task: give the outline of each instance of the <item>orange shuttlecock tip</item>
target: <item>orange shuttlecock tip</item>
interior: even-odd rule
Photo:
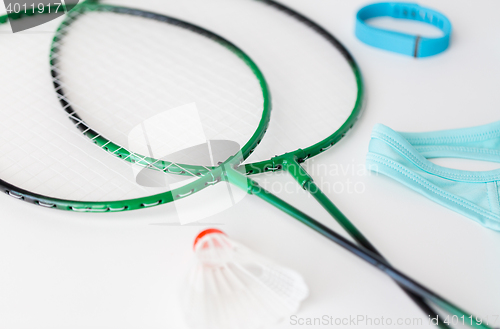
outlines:
[[[207,229],[198,234],[198,235],[195,239],[193,246],[193,248],[195,248],[198,242],[204,237],[210,234],[214,234],[214,233],[218,234],[222,234],[226,235],[225,233],[220,230],[212,228],[208,229]]]

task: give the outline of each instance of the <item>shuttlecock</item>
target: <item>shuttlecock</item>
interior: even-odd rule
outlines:
[[[268,328],[268,326],[279,322],[297,311],[301,302],[308,296],[308,289],[302,277],[294,271],[280,266],[236,242],[231,240],[221,231],[214,229],[208,229],[199,234],[194,243],[195,258],[186,276],[184,284],[181,288],[181,305],[187,322],[192,329],[251,329]]]

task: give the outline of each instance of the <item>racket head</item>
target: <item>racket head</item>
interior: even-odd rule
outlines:
[[[215,0],[210,2],[199,0],[189,0],[181,2],[148,1],[139,5],[162,12],[167,12],[177,17],[200,24],[234,41],[252,57],[263,71],[269,83],[273,99],[273,118],[270,123],[269,129],[260,145],[245,163],[247,173],[251,174],[279,170],[284,159],[293,156],[302,161],[313,157],[327,150],[343,138],[353,126],[362,111],[364,99],[364,86],[360,70],[356,62],[342,43],[326,30],[305,16],[282,4],[271,0]],[[128,4],[128,0],[105,0],[111,3]],[[257,17],[259,24],[255,24]]]
[[[13,197],[48,208],[90,212],[103,212],[139,209],[166,203],[191,195],[220,181],[223,171],[221,163],[209,168],[205,166],[194,166],[197,171],[189,173],[192,179],[164,188],[144,188],[130,177],[131,164],[123,166],[124,161],[110,156],[105,151],[96,153],[87,147],[88,141],[80,134],[74,135],[73,123],[79,125],[81,130],[88,134],[97,133],[82,126],[75,116],[70,117],[71,121],[53,111],[57,110],[61,114],[61,97],[57,97],[52,86],[51,66],[39,64],[47,61],[54,30],[40,33],[40,40],[29,44],[27,36],[9,35],[11,50],[23,43],[25,52],[12,52],[6,55],[3,62],[21,69],[11,76],[4,76],[4,83],[12,85],[1,93],[11,113],[2,122],[2,153],[6,161],[0,167],[0,190]],[[238,65],[229,67],[235,73],[245,77],[255,93],[253,97],[259,101],[251,108],[259,108],[252,129],[245,128],[247,138],[236,153],[227,156],[226,162],[239,161],[248,156],[261,140],[269,121],[271,109],[267,84],[260,70],[246,54],[233,44],[221,37],[197,26],[177,19],[149,12],[121,7],[82,3],[70,13],[79,14],[77,10],[108,13],[117,16],[124,16],[140,19],[132,29],[154,22],[163,26],[168,25],[171,29],[180,30],[204,39],[214,47],[216,55],[226,56],[232,62],[238,61]],[[109,151],[119,147],[103,137],[94,139]],[[156,163],[150,167],[163,172],[173,164],[164,162],[161,166]],[[29,66],[23,67],[22,54],[29,55]],[[6,24],[8,16],[1,16],[0,21]],[[78,179],[68,178],[71,173],[78,174]],[[31,150],[37,149],[41,152],[25,152],[24,148]],[[33,175],[33,168],[41,168],[37,173]],[[248,90],[246,85],[236,92]],[[31,19],[28,15],[18,19]],[[44,173],[45,169],[50,170],[50,175]],[[52,54],[57,54],[52,46]],[[209,81],[211,86],[217,82]],[[120,178],[125,182],[117,183]],[[56,38],[55,44],[61,41]]]

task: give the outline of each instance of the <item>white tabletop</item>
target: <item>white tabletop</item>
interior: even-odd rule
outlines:
[[[500,119],[500,38],[499,2],[495,0],[468,1],[464,0],[421,0],[420,4],[435,8],[448,16],[455,29],[449,50],[437,56],[418,60],[373,48],[358,41],[354,35],[355,12],[367,1],[359,0],[286,0],[287,4],[319,23],[345,44],[360,65],[367,89],[367,107],[359,122],[344,140],[309,164],[310,168],[324,166],[340,169],[337,174],[313,173],[315,179],[324,183],[356,186],[358,191],[326,192],[332,199],[393,265],[421,283],[465,309],[491,322],[500,315],[500,235],[477,224],[471,220],[433,202],[387,177],[358,172],[364,163],[373,124],[382,123],[398,131],[426,131],[465,127],[489,123]],[[192,255],[192,240],[207,224],[179,226],[173,205],[126,213],[86,214],[47,210],[0,195],[0,328],[149,328],[185,329],[175,297],[186,265]],[[344,328],[381,328],[376,319],[402,319],[412,324],[395,327],[414,328],[428,327],[427,318],[388,277],[276,209],[251,196],[230,209],[204,221],[225,231],[230,237],[302,274],[312,291],[295,317],[303,319],[329,317],[347,319],[361,316],[372,318],[374,323],[344,321]],[[305,192],[289,193],[278,194],[344,235],[341,228]],[[446,160],[438,163],[458,168],[482,170],[499,167],[467,161]],[[331,328],[330,324],[299,326],[289,319],[275,328]],[[286,175],[265,177],[267,181],[292,182]],[[413,318],[423,318],[423,325],[413,324]],[[405,29],[416,29],[413,24],[402,24]],[[392,22],[378,21],[384,26]],[[499,317],[495,325],[500,327]]]

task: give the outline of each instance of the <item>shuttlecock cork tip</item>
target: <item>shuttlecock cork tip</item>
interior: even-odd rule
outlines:
[[[193,246],[193,248],[196,248],[197,243],[204,237],[211,234],[221,234],[226,235],[225,233],[220,230],[212,228],[208,229],[207,229],[199,233],[197,237],[195,239]]]

